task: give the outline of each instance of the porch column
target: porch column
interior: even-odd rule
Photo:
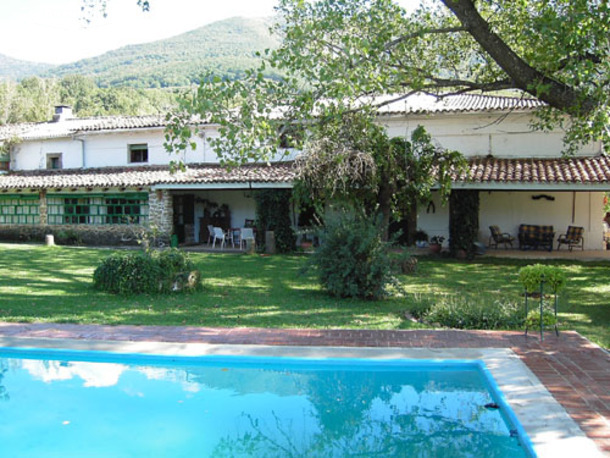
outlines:
[[[164,190],[151,190],[149,193],[149,220],[150,224],[156,226],[160,233],[167,235],[169,238],[173,231],[173,199],[169,190],[162,189]]]
[[[48,210],[47,203],[46,190],[41,190],[39,193],[39,224],[42,226],[46,226],[48,223]]]

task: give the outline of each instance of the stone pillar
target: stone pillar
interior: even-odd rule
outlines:
[[[41,190],[39,193],[39,224],[42,226],[46,226],[48,222],[48,209],[47,205],[46,190]]]
[[[169,190],[151,190],[149,193],[149,224],[152,226],[156,226],[159,232],[169,238],[173,231],[173,199]]]

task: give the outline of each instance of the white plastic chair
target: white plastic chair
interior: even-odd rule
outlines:
[[[255,248],[255,239],[254,235],[253,230],[252,228],[241,228],[240,231],[240,249],[242,249],[242,244],[244,249],[245,249],[245,242],[249,239]]]
[[[223,230],[219,227],[213,227],[213,240],[212,247],[215,248],[216,241],[219,240],[221,241],[220,247],[221,249],[225,246],[226,242],[226,235]]]
[[[214,237],[214,229],[213,225],[207,225],[207,227],[209,235],[207,244],[209,245],[211,244]]]

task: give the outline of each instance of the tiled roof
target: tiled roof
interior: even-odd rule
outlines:
[[[520,111],[531,111],[546,105],[536,99],[512,97],[469,94],[450,95],[443,97],[439,97],[427,94],[419,93],[397,101],[389,102],[398,97],[392,96],[379,97],[375,100],[379,103],[390,102],[379,109],[380,114],[419,114],[442,113],[474,112],[503,111],[515,110]]]
[[[190,184],[255,183],[291,183],[295,178],[295,172],[292,161],[267,165],[247,165],[229,170],[217,165],[190,164],[185,172],[178,172],[171,174],[167,166],[161,166],[58,170],[50,170],[11,172],[0,176],[0,189],[30,189],[124,187],[146,187],[156,185]],[[469,175],[455,176],[454,181],[463,183],[492,184],[508,183],[537,184],[610,184],[610,158],[605,156],[550,159],[552,158],[539,159],[525,158],[503,159],[490,157],[470,159]]]
[[[0,189],[42,189],[65,188],[134,187],[145,187],[163,184],[199,184],[222,183],[291,183],[294,178],[293,164],[288,162],[265,165],[248,165],[228,170],[218,165],[189,164],[185,172],[170,173],[169,166],[127,167],[87,169],[47,170],[11,172],[0,176]]]
[[[81,118],[69,118],[54,122],[14,124],[0,127],[0,140],[17,136],[24,140],[32,140],[69,137],[81,133],[101,131],[126,130],[149,128],[163,128],[168,124],[164,115],[151,115],[149,116],[116,116]],[[440,98],[431,95],[418,93],[397,101],[382,106],[378,111],[382,115],[472,112],[516,110],[533,110],[545,104],[533,99],[468,94],[447,96]],[[388,102],[397,97],[389,96],[374,97],[374,103],[381,103]]]
[[[554,184],[572,183],[593,184],[610,183],[610,160],[608,156],[601,155],[592,157],[552,158],[502,158],[504,159],[489,157],[471,159],[470,164],[469,177],[467,181],[477,183],[521,183]],[[466,176],[456,177],[456,181],[465,181]]]
[[[156,115],[149,116],[115,116],[83,118],[70,118],[55,122],[19,124],[4,126],[0,129],[0,139],[8,138],[17,136],[24,140],[30,140],[68,137],[83,132],[107,131],[112,130],[124,130],[148,128],[161,128],[165,127],[167,123],[164,116]]]
[[[385,115],[409,114],[454,113],[498,111],[531,111],[544,106],[543,102],[533,99],[514,97],[504,97],[488,95],[467,94],[451,95],[440,97],[421,93],[412,95],[406,98],[393,101],[397,97],[387,96],[376,98],[376,103],[386,103],[379,108],[379,113]]]

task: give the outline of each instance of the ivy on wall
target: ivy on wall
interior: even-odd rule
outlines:
[[[470,258],[474,253],[474,244],[477,240],[479,227],[479,207],[480,205],[479,192],[471,190],[452,190],[449,201],[450,205],[449,211],[450,215],[449,223],[450,247],[450,252],[455,257],[459,251],[464,250]]]
[[[274,231],[275,237],[276,248],[279,253],[288,253],[294,251],[296,239],[290,220],[291,191],[282,189],[270,189],[257,191],[254,196],[256,203],[256,211],[257,243],[259,246],[263,246],[265,242],[265,231]]]

